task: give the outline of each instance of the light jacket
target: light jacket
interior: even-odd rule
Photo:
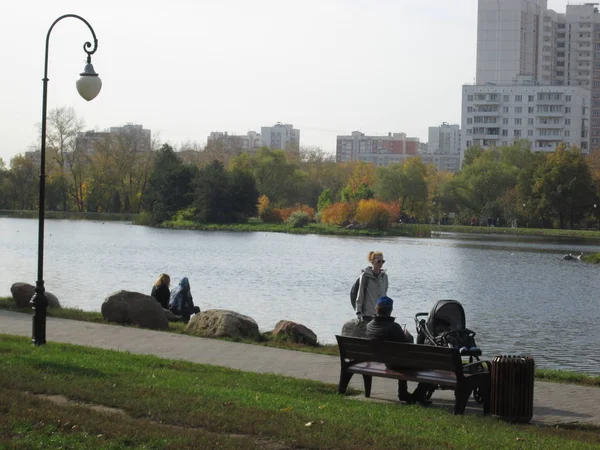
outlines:
[[[375,310],[377,300],[381,297],[387,295],[388,285],[388,278],[383,268],[377,276],[373,272],[371,267],[367,267],[362,273],[356,303],[356,309],[357,315],[370,316],[372,317],[376,315]],[[365,278],[369,278],[365,288]]]

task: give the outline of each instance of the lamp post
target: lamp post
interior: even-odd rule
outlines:
[[[87,62],[83,71],[80,75],[80,79],[76,83],[76,87],[79,93],[85,100],[89,101],[96,97],[100,91],[102,83],[91,62],[91,55],[96,52],[98,43],[94,30],[86,20],[76,14],[66,14],[55,20],[50,27],[47,33],[45,47],[42,110],[40,165],[39,204],[38,247],[38,272],[35,293],[31,300],[35,309],[32,326],[33,341],[34,345],[42,345],[46,343],[46,318],[48,302],[46,298],[43,277],[44,226],[45,194],[45,161],[46,139],[47,94],[48,78],[48,56],[50,35],[55,25],[64,18],[75,18],[85,23],[92,34],[94,45],[89,42],[85,42],[83,49],[87,56]]]

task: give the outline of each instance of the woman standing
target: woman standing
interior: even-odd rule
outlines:
[[[363,270],[360,279],[359,289],[356,301],[356,314],[358,319],[369,322],[375,314],[376,304],[378,299],[387,295],[388,285],[388,277],[382,267],[385,262],[382,252],[376,251],[371,251],[368,255],[368,260],[371,265]]]
[[[154,284],[151,292],[151,296],[160,304],[163,309],[168,309],[170,294],[169,285],[170,287],[170,278],[168,274],[162,273],[158,278]]]

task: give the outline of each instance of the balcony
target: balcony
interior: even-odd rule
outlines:
[[[551,117],[549,118],[557,117],[561,117],[565,114],[564,113],[563,111],[546,111],[540,112],[542,111],[536,111],[535,115],[538,117]]]
[[[536,130],[545,129],[561,129],[565,126],[561,120],[560,122],[556,124],[552,123],[536,123],[535,128],[536,126]]]

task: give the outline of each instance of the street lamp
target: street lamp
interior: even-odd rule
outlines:
[[[31,300],[35,309],[33,317],[33,343],[38,346],[46,343],[46,318],[48,303],[46,298],[43,277],[44,224],[45,194],[45,163],[46,129],[48,72],[48,55],[50,34],[55,25],[63,19],[72,17],[80,20],[85,23],[91,32],[94,43],[85,42],[83,49],[87,56],[87,62],[81,77],[76,83],[76,87],[80,95],[87,101],[94,99],[100,91],[102,83],[91,63],[91,55],[97,51],[98,42],[94,30],[88,22],[80,16],[72,14],[66,14],[55,20],[50,27],[47,33],[45,48],[45,53],[42,108],[40,182],[39,191],[39,217],[38,244],[38,276],[34,295]]]

